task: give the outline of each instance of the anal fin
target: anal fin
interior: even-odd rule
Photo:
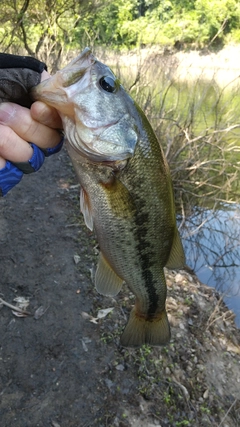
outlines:
[[[123,282],[123,281],[113,270],[107,261],[102,254],[103,253],[100,253],[99,258],[99,260],[95,276],[95,286],[98,292],[103,295],[108,296],[114,296],[118,294],[121,289]]]
[[[185,256],[180,236],[178,229],[176,227],[175,234],[171,250],[168,260],[165,266],[170,269],[174,269],[183,268],[185,264]]]

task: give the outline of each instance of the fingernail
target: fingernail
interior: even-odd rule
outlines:
[[[8,124],[11,119],[14,115],[15,113],[15,109],[13,105],[9,103],[0,103],[0,123],[3,124]]]

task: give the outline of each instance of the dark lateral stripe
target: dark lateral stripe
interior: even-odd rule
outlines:
[[[159,299],[155,286],[154,286],[156,282],[153,278],[152,273],[150,269],[153,264],[153,253],[151,249],[151,243],[147,239],[148,230],[147,227],[149,215],[148,212],[144,212],[138,211],[135,215],[135,220],[137,227],[135,233],[136,238],[138,243],[137,245],[137,249],[140,261],[141,269],[141,273],[143,280],[143,282],[147,292],[149,303],[147,315],[152,316],[157,311]]]
[[[149,305],[147,314],[151,317],[151,316],[155,314],[158,308],[159,297],[158,296],[156,292],[156,287],[155,289],[154,282],[155,282],[153,279],[152,272],[149,270],[145,270],[141,272],[144,279],[144,281],[148,296],[149,300]]]

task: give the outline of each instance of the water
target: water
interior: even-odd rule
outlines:
[[[187,260],[187,264],[192,268],[203,283],[216,288],[219,292],[223,294],[223,298],[228,307],[233,310],[236,315],[235,321],[237,326],[240,327],[240,205],[223,205],[221,209],[215,211],[208,209],[196,209],[195,213],[189,218],[185,222],[181,229],[182,238]]]
[[[182,127],[190,136],[177,145],[180,138],[173,138],[169,159],[174,161],[172,169],[172,173],[176,191],[178,182],[182,182],[183,192],[191,194],[187,202],[194,207],[192,216],[186,218],[181,230],[187,263],[194,271],[202,282],[217,289],[223,296],[224,302],[235,314],[235,323],[240,329],[240,199],[239,195],[240,183],[240,133],[239,118],[236,114],[240,109],[240,100],[239,91],[227,84],[225,89],[218,87],[216,83],[199,80],[196,84],[179,82],[172,84],[167,94],[164,106],[164,114],[172,109],[171,117],[178,120]],[[195,173],[184,176],[184,171],[192,167]],[[219,200],[231,200],[236,203],[220,203]],[[183,146],[181,154],[177,159],[173,158]],[[182,169],[183,173],[175,175],[175,170]],[[172,129],[165,134],[171,139]],[[188,144],[189,140],[196,138],[197,142]],[[200,135],[204,135],[202,139],[197,140]],[[176,192],[178,201],[180,195]],[[192,162],[193,168],[188,160]]]
[[[162,144],[170,164],[175,190],[178,212],[182,212],[181,201],[186,213],[181,229],[187,264],[192,268],[203,283],[215,288],[224,295],[224,300],[228,306],[236,315],[236,325],[240,328],[240,167],[240,126],[239,122],[240,100],[240,73],[236,72],[233,78],[231,71],[224,68],[226,64],[221,62],[213,67],[201,58],[197,75],[192,75],[192,65],[196,65],[194,60],[190,67],[184,58],[179,64],[173,57],[153,56],[145,62],[136,61],[129,67],[121,68],[121,79],[127,88],[132,87],[131,94],[146,113]],[[221,203],[230,199],[234,204]],[[119,75],[119,70],[117,66],[115,72]],[[189,211],[194,213],[189,217]],[[183,67],[187,68],[183,74]]]

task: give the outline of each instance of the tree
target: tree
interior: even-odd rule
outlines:
[[[99,6],[97,1],[89,2],[85,0],[80,2],[75,0],[2,0],[0,15],[0,22],[2,26],[0,30],[0,47],[2,51],[15,53],[26,54],[37,57],[49,64],[50,68],[57,69],[59,59],[63,51],[72,48],[77,48],[82,49],[84,41],[76,38],[78,29],[81,24],[84,29],[84,23],[88,17],[97,11]]]
[[[98,45],[113,48],[132,47],[151,44],[173,45],[177,42],[181,45],[188,45],[198,47],[223,44],[234,35],[234,41],[240,41],[240,7],[239,0],[111,0],[2,0],[0,14],[0,47],[2,51],[15,52],[36,56],[56,68],[61,54],[71,49],[81,49],[87,45]]]

